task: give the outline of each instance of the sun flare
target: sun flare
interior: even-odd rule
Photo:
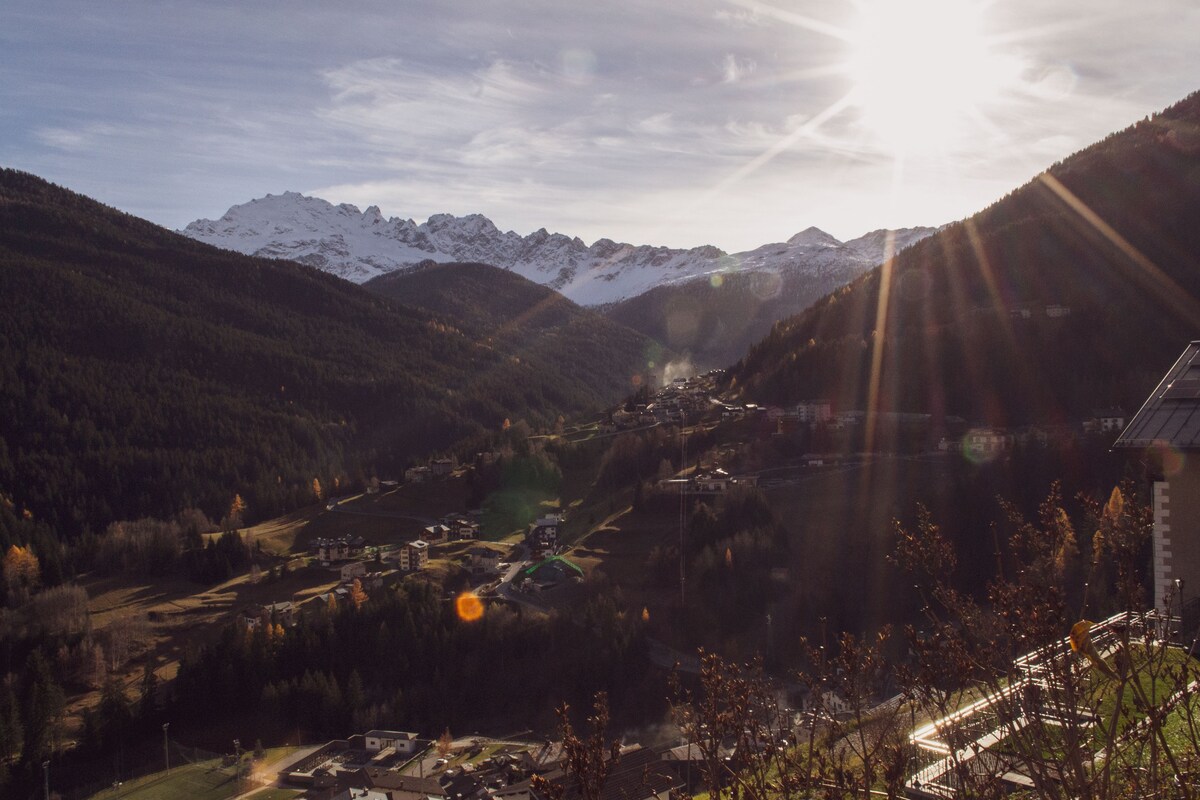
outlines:
[[[853,50],[849,66],[854,84],[851,97],[869,134],[885,146],[899,153],[937,152],[952,149],[985,124],[984,109],[998,101],[1006,90],[1015,85],[1020,69],[1018,59],[997,50],[996,39],[986,33],[985,5],[971,0],[911,0],[902,3],[889,0],[872,0],[859,4],[859,17],[850,38]]]

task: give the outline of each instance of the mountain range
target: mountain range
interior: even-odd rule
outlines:
[[[742,253],[728,254],[713,246],[683,249],[619,243],[605,238],[588,245],[580,239],[541,229],[527,236],[501,231],[487,218],[478,214],[460,217],[440,213],[419,224],[410,219],[386,218],[376,205],[362,211],[350,204],[335,205],[321,199],[287,191],[231,207],[219,220],[196,220],[179,232],[207,243],[250,255],[296,260],[360,284],[388,272],[411,268],[426,262],[475,262],[495,265],[556,290],[582,306],[603,306],[632,298],[658,287],[746,272],[768,272],[784,277],[796,274],[820,279],[836,275],[843,282],[883,261],[886,231],[876,231],[845,243],[814,227],[800,232],[786,242],[769,244]],[[899,250],[933,232],[930,227],[895,231],[894,246]]]

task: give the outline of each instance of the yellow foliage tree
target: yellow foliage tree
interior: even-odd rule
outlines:
[[[236,493],[231,503],[228,514],[230,520],[240,522],[247,507],[245,502],[240,495]]]
[[[355,578],[351,586],[350,594],[350,598],[356,610],[361,608],[364,603],[368,600],[368,596],[363,589],[360,579]]]
[[[40,585],[40,562],[31,549],[17,545],[11,545],[3,560],[3,574],[5,582],[10,592],[30,593]]]
[[[314,477],[312,481],[312,491],[314,496],[317,500],[321,500],[323,497],[323,492],[322,487],[318,478]]]

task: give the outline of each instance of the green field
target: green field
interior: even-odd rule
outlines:
[[[214,800],[226,800],[253,791],[255,787],[274,780],[278,763],[300,748],[292,747],[269,748],[262,762],[252,762],[248,755],[244,759],[241,785],[239,790],[233,764],[223,765],[223,759],[217,758],[172,766],[169,772],[161,771],[123,782],[120,786],[107,788],[91,796],[90,800]],[[256,800],[290,800],[303,793],[296,790],[265,786],[251,796]]]

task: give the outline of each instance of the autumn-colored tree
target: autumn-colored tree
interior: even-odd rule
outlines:
[[[355,578],[352,583],[350,591],[350,598],[356,610],[360,609],[366,602],[369,598],[363,589],[360,578]]]
[[[436,743],[436,748],[440,756],[444,758],[448,757],[452,751],[453,737],[448,727],[438,739]]]
[[[40,584],[40,564],[38,559],[31,549],[17,545],[11,545],[3,560],[3,575],[10,598],[22,603]]]
[[[620,759],[620,741],[608,739],[609,707],[606,693],[599,692],[594,696],[593,713],[587,720],[589,733],[583,737],[576,733],[570,721],[569,706],[564,704],[558,710],[562,734],[564,770],[574,781],[580,800],[600,800],[609,775]],[[532,778],[532,787],[551,800],[563,800],[566,793],[564,784],[550,781],[539,775]]]
[[[324,497],[322,487],[318,478],[314,477],[312,481],[311,489],[315,499],[319,501]]]
[[[237,526],[241,526],[244,514],[247,509],[245,501],[241,498],[240,494],[235,494],[228,512],[228,517],[232,525]]]

